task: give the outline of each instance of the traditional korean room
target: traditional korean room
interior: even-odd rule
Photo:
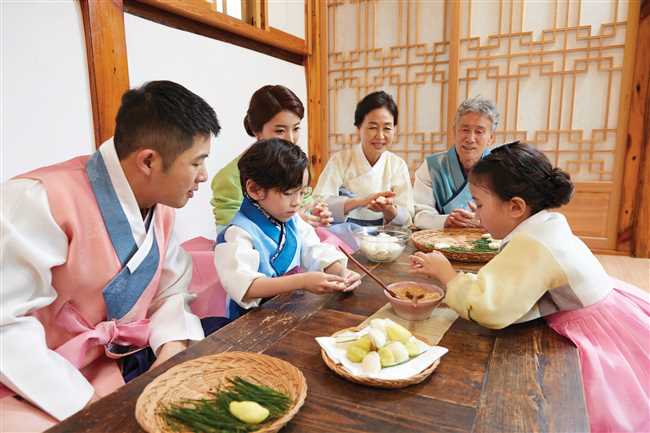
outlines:
[[[0,131],[0,432],[201,433],[453,433],[650,433],[650,0],[0,0]]]

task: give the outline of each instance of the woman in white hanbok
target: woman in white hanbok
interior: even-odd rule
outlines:
[[[376,225],[391,224],[405,226],[411,223],[414,211],[413,194],[407,164],[403,159],[388,150],[394,137],[398,119],[398,111],[396,103],[390,95],[381,90],[368,95],[358,103],[355,113],[355,124],[359,132],[361,143],[332,156],[321,175],[314,192],[315,196],[323,198],[331,210],[335,223],[351,222],[362,225]]]

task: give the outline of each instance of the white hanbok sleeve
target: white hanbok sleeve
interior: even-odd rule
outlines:
[[[344,268],[347,266],[347,257],[336,249],[333,245],[321,242],[314,228],[300,218],[296,218],[297,224],[298,234],[300,238],[301,246],[301,266],[304,271],[322,271],[335,262],[340,262]]]
[[[204,335],[199,318],[190,311],[189,303],[195,298],[187,291],[192,277],[192,260],[189,254],[182,249],[175,235],[172,234],[167,249],[159,284],[160,289],[153,300],[148,312],[150,320],[150,335],[149,344],[156,355],[161,346],[169,341],[199,340],[203,339]]]
[[[330,158],[319,178],[316,186],[314,190],[313,196],[318,196],[325,200],[331,213],[335,223],[345,222],[346,218],[344,211],[344,205],[348,198],[339,196],[339,189],[343,183],[343,171],[341,165],[342,161],[340,156],[343,152],[339,152]]]
[[[418,228],[425,229],[439,229],[443,228],[448,215],[439,213],[436,208],[436,203],[433,195],[431,175],[430,174],[425,160],[416,171],[413,190],[415,206],[415,212],[414,223]]]
[[[260,256],[254,248],[251,235],[240,227],[230,226],[224,234],[225,242],[215,245],[214,264],[222,286],[231,299],[243,308],[248,309],[259,306],[262,298],[255,298],[246,302],[242,300],[255,279],[266,277],[263,273],[258,272]]]
[[[403,226],[410,225],[414,214],[414,202],[413,189],[411,185],[410,176],[406,162],[398,157],[398,167],[393,173],[390,182],[392,189],[396,194],[394,203],[397,207],[397,216],[387,223]]]
[[[24,179],[7,181],[0,186],[0,240],[2,284],[0,288],[0,357],[0,380],[6,386],[55,418],[61,420],[77,412],[85,406],[94,393],[94,388],[76,368],[64,358],[47,347],[44,329],[40,322],[28,314],[51,304],[58,296],[51,284],[51,269],[66,262],[68,251],[68,239],[52,217],[46,191],[39,181]]]

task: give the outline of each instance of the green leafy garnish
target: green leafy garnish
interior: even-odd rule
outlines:
[[[269,410],[268,420],[279,418],[290,408],[292,401],[287,395],[266,386],[253,383],[239,377],[228,379],[228,383],[224,388],[212,393],[212,398],[198,399],[187,399],[177,403],[171,404],[161,409],[161,414],[170,427],[176,431],[188,431],[206,433],[247,433],[259,429],[260,425],[250,425],[238,419],[230,413],[229,406],[231,401],[254,401]]]
[[[453,246],[444,249],[445,251],[454,252],[467,252],[482,253],[487,252],[491,253],[499,250],[496,248],[490,248],[489,243],[490,245],[491,239],[480,238],[472,242],[472,247],[470,248],[467,247]]]

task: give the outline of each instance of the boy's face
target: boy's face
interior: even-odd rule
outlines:
[[[157,198],[156,202],[175,208],[182,208],[198,189],[199,184],[206,181],[208,177],[205,165],[205,160],[209,155],[211,140],[211,135],[197,135],[194,138],[192,147],[180,154],[166,170],[158,169],[155,174],[153,181],[157,191]]]
[[[277,220],[285,222],[292,218],[298,211],[302,203],[305,192],[308,187],[308,172],[305,170],[303,178],[303,185],[284,192],[274,188],[267,190],[247,187],[247,192],[263,209]]]
[[[516,227],[519,222],[512,210],[512,205],[511,201],[504,201],[484,186],[470,183],[469,187],[477,207],[476,212],[482,226],[496,239],[502,239],[506,236]]]

